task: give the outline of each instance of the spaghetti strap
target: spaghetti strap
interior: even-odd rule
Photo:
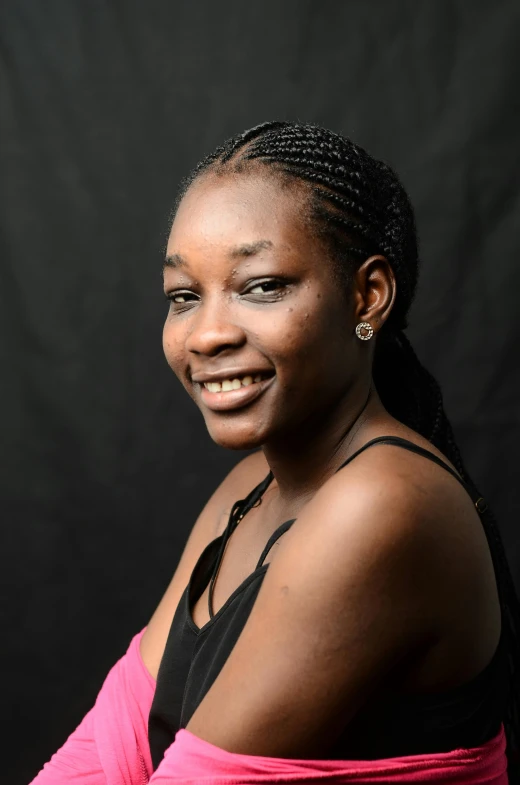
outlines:
[[[400,446],[424,457],[434,462],[443,468],[453,476],[465,489],[474,503],[479,513],[484,512],[487,507],[485,500],[480,495],[474,486],[464,480],[449,466],[436,455],[411,441],[398,436],[380,436],[369,441],[359,449],[345,461],[340,466],[336,471],[341,469],[367,448],[375,444],[382,443]]]
[[[268,475],[242,500],[235,502],[231,510],[226,528],[222,534],[220,545],[209,583],[208,596],[208,608],[210,619],[214,617],[213,606],[213,597],[214,587],[216,579],[228,540],[235,529],[244,516],[256,503],[262,496],[274,477],[272,471],[269,471]]]
[[[263,495],[273,478],[274,474],[270,470],[268,474],[243,500],[236,501],[233,507],[224,534],[226,534],[229,527],[229,535],[233,532],[240,521],[249,510],[256,505],[258,501]]]
[[[270,537],[260,557],[256,566],[255,571],[261,567],[268,553],[277,540],[292,526],[296,519],[296,518],[285,521],[281,524],[273,533]]]

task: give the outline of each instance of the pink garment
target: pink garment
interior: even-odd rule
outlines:
[[[372,761],[353,761],[299,760],[245,755],[228,752],[200,739],[185,729],[179,731],[153,776],[147,733],[147,722],[155,688],[155,681],[146,668],[140,655],[139,645],[144,629],[133,638],[126,653],[109,672],[93,707],[62,747],[43,768],[30,785],[155,785],[170,785],[174,783],[216,785],[255,785],[259,783],[336,783],[356,782],[361,785],[386,782],[395,783],[424,782],[460,785],[508,785],[505,735],[503,725],[498,735],[481,747],[438,754],[406,756]]]
[[[116,663],[107,675],[94,706],[64,744],[44,766],[30,785],[147,785],[152,771],[152,765],[148,743],[147,724],[156,684],[146,668],[140,654],[139,645],[144,629],[132,639],[125,655]]]
[[[502,724],[499,735],[479,748],[457,750],[446,753],[397,757],[372,761],[301,760],[245,755],[228,752],[204,741],[185,730],[180,730],[150,782],[156,785],[179,783],[186,785],[256,785],[260,783],[286,783],[312,785],[320,783],[333,783],[337,785],[353,782],[363,785],[375,783],[416,783],[423,782],[458,785],[508,785],[505,732]]]

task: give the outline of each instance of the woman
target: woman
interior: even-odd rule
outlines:
[[[198,517],[172,582],[145,631],[135,637],[126,656],[112,669],[92,711],[34,782],[107,783],[195,781],[316,781],[396,781],[505,782],[504,723],[508,740],[509,782],[514,782],[512,757],[518,740],[518,603],[494,518],[466,473],[435,381],[420,363],[403,331],[417,284],[418,263],[413,211],[399,180],[388,167],[345,138],[315,126],[270,121],[232,139],[199,164],[184,183],[175,210],[164,269],[164,289],[170,305],[164,329],[164,351],[169,364],[201,411],[213,441],[231,449],[255,449],[226,478]]]

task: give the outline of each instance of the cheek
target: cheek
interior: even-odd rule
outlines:
[[[174,372],[178,374],[183,366],[183,359],[184,355],[183,346],[183,338],[178,329],[174,329],[167,316],[163,329],[162,339],[163,349],[167,362]]]
[[[298,322],[293,329],[288,329],[286,338],[287,356],[294,358],[297,375],[301,375],[301,383],[314,389],[316,385],[324,395],[328,389],[336,390],[347,382],[351,374],[350,370],[352,363],[352,349],[353,341],[344,309],[331,308],[323,309],[319,308],[313,311],[308,310],[299,315]]]
[[[342,336],[341,324],[337,329],[333,326],[338,322],[337,315],[314,308],[291,308],[286,309],[278,318],[274,318],[270,321],[269,330],[263,334],[264,342],[270,356],[278,366],[282,377],[292,377],[296,374],[307,376],[323,373],[333,357],[338,354],[338,345],[345,342],[346,334]]]

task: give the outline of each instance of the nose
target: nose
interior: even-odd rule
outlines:
[[[220,300],[211,302],[207,300],[205,304],[201,302],[191,323],[185,346],[190,353],[212,357],[217,355],[226,350],[238,348],[244,344],[246,339],[245,332],[231,317],[230,309]]]

